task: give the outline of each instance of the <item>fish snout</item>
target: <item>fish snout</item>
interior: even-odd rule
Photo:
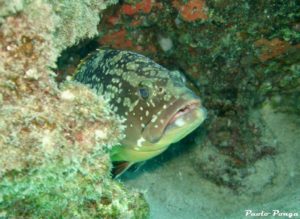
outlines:
[[[163,137],[165,133],[177,127],[181,127],[188,126],[188,122],[189,123],[196,119],[200,125],[205,120],[207,115],[207,111],[202,105],[200,98],[196,96],[193,92],[189,92],[177,99],[167,107],[163,111],[157,118],[155,122],[150,122],[145,128],[143,133],[143,137],[150,143],[154,144],[160,141]]]

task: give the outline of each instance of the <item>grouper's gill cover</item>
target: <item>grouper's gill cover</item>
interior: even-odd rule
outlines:
[[[112,161],[119,164],[115,173],[119,174],[127,168],[133,163],[149,159],[163,152],[170,144],[178,141],[184,137],[200,125],[206,117],[205,109],[202,107],[200,99],[189,89],[185,85],[179,72],[171,72],[148,58],[139,54],[127,51],[111,50],[98,50],[97,52],[89,56],[80,64],[74,77],[74,79],[89,86],[108,99],[113,110],[119,115],[125,118],[125,137],[122,141],[120,146],[113,147],[111,154]]]

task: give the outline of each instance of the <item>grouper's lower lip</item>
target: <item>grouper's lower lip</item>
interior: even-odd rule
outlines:
[[[201,105],[200,101],[193,101],[188,103],[179,109],[171,116],[169,120],[166,124],[166,126],[164,130],[164,132],[168,131],[169,129],[175,125],[181,126],[181,120],[182,122],[181,118],[182,118],[187,114],[191,113],[191,112],[200,108],[201,106]]]

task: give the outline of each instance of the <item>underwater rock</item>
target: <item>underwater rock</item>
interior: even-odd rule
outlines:
[[[97,32],[97,24],[100,20],[98,13],[116,1],[37,1],[12,1],[8,4],[1,1],[0,38],[0,164],[0,217],[15,218],[72,218],[76,217],[87,218],[147,218],[149,210],[147,204],[139,192],[129,191],[115,181],[111,180],[110,172],[111,164],[107,151],[122,138],[123,128],[121,119],[112,112],[104,98],[96,95],[88,88],[78,83],[68,82],[58,85],[55,81],[55,74],[51,68],[56,67],[56,59],[64,49],[84,38],[94,36]]]

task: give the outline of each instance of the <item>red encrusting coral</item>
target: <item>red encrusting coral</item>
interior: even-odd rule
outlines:
[[[116,15],[108,17],[108,23],[112,25],[115,25],[119,23],[120,21],[120,14],[116,14]]]
[[[99,43],[103,45],[110,45],[114,48],[118,48],[127,49],[132,47],[132,42],[131,40],[126,38],[127,33],[125,29],[122,29],[116,32],[113,32],[106,35],[99,40]]]
[[[205,0],[191,0],[187,2],[189,3],[184,4],[180,1],[178,0],[174,0],[173,2],[173,6],[178,10],[181,16],[184,20],[189,22],[197,20],[206,20],[208,17],[204,10],[205,4]]]
[[[261,48],[261,52],[259,56],[260,61],[264,62],[277,57],[284,54],[288,52],[288,50],[294,47],[299,49],[300,48],[300,44],[293,46],[289,43],[285,41],[281,40],[277,38],[271,39],[273,40],[268,40],[264,38],[260,39],[255,42],[255,46]]]
[[[138,12],[142,12],[147,14],[150,13],[150,12],[152,8],[152,1],[150,0],[142,0],[141,2],[134,5],[126,4],[125,3],[122,7],[122,12],[127,15],[132,16],[138,13]]]

